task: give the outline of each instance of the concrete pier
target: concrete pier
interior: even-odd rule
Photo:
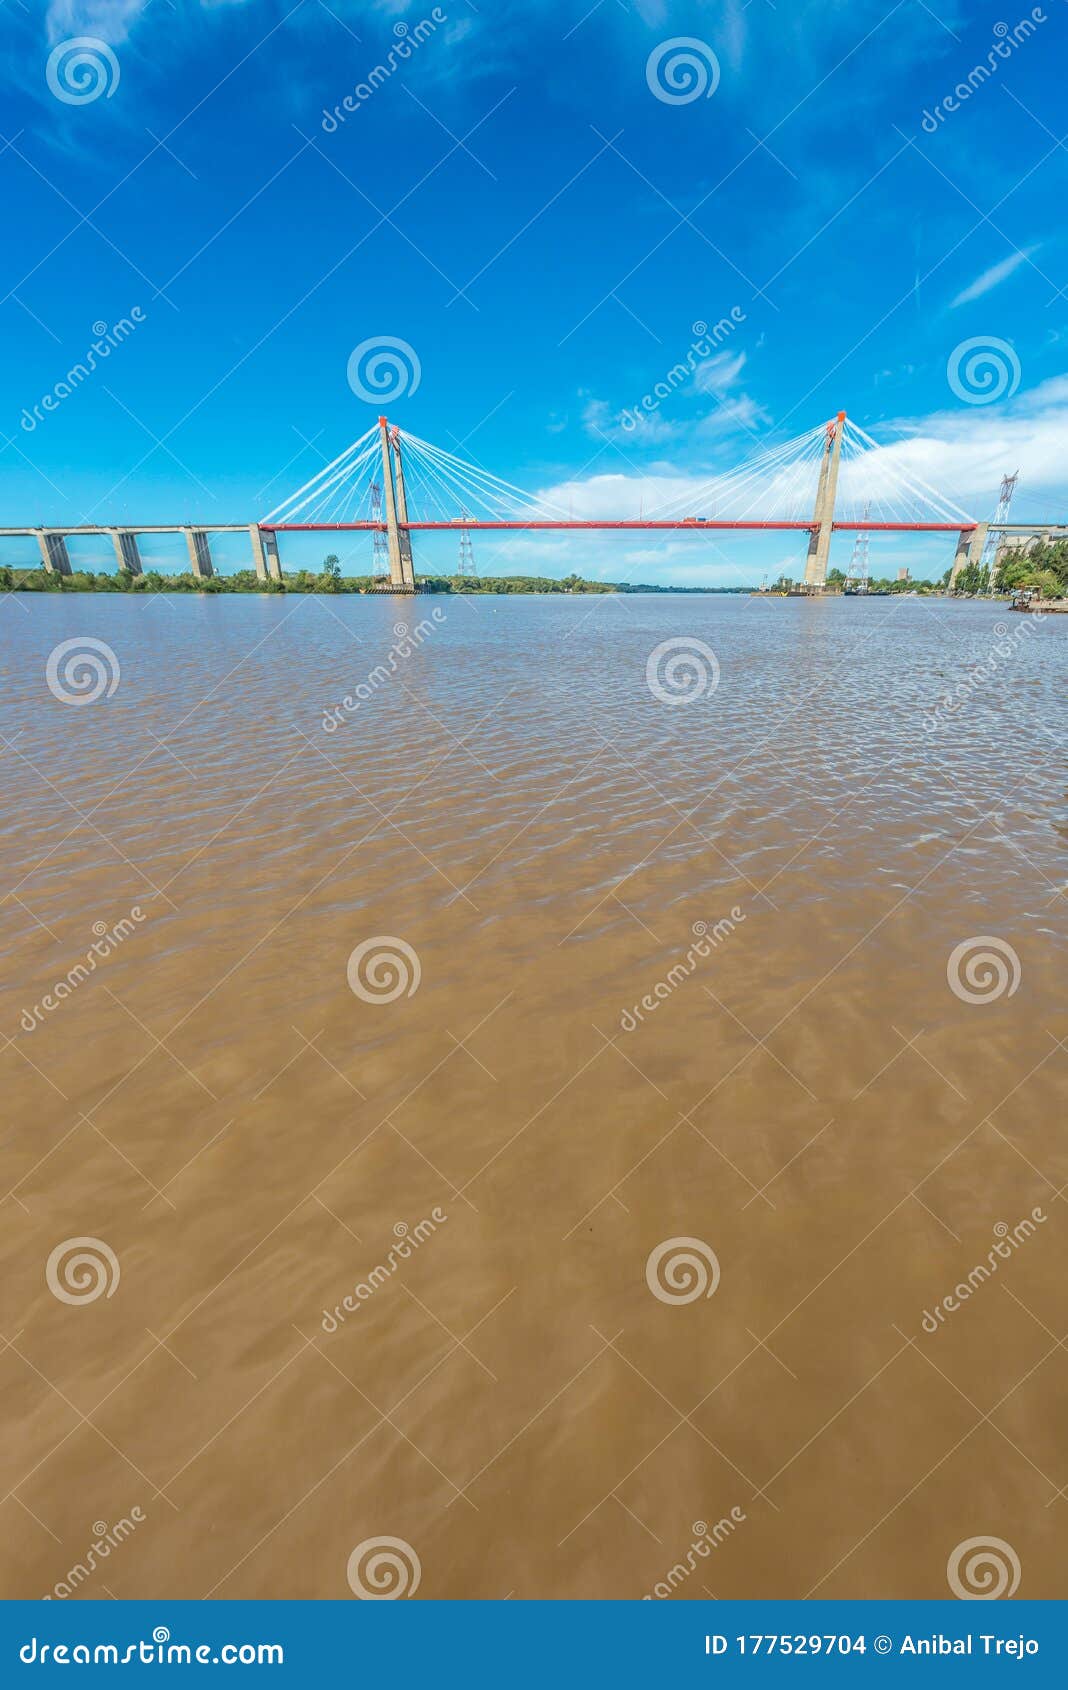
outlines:
[[[283,579],[283,575],[277,535],[274,531],[260,529],[258,525],[253,525],[250,531],[257,574],[262,579],[271,579],[280,583]]]
[[[214,574],[206,529],[187,527],[181,530],[185,536],[192,574],[199,579],[207,578]]]
[[[985,544],[990,524],[980,522],[970,531],[961,531],[950,574],[949,587],[950,592],[955,589],[958,576],[965,566],[972,563],[979,564]]]
[[[277,535],[274,531],[265,535],[267,562],[268,571],[271,579],[282,583],[283,573]]]
[[[268,542],[274,539],[274,535],[266,535],[257,524],[251,524],[249,529],[254,567],[259,580],[267,580],[269,575],[268,560]]]
[[[133,575],[142,575],[143,569],[136,534],[129,530],[114,529],[110,531],[119,570],[124,570]]]
[[[61,532],[38,529],[37,535],[43,567],[49,573],[64,575],[70,575],[72,571],[65,535]]]

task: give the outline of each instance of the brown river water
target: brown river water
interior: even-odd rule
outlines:
[[[941,1597],[973,1589],[1063,1598],[1068,1554],[1068,1335],[1065,948],[1065,618],[1024,617],[984,603],[723,598],[134,598],[17,595],[2,604],[2,1276],[3,1594],[128,1598]],[[70,664],[89,638],[98,673]]]

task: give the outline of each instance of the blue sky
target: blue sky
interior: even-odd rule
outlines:
[[[391,419],[531,490],[567,488],[577,511],[619,494],[621,516],[843,409],[976,515],[989,515],[1001,473],[1020,468],[1019,515],[1068,515],[1068,258],[1062,228],[1068,153],[1059,143],[1068,24],[1064,0],[1013,10],[939,0],[731,0],[718,4],[579,0],[350,3],[346,0],[5,0],[0,15],[4,204],[2,522],[253,520],[359,435],[381,408],[354,395],[345,372],[356,345],[390,336],[408,342],[420,364],[418,389],[387,404]],[[617,578],[726,584],[800,555],[792,543],[737,542],[724,552],[688,539],[479,542],[481,571],[578,567]],[[67,102],[48,85],[48,56],[74,36],[107,44],[101,97]],[[694,321],[717,322],[736,309],[731,336],[636,429],[621,420],[691,348]],[[54,410],[38,408],[95,338],[137,308],[144,321]],[[993,342],[1006,393],[988,405],[946,373],[961,345]],[[670,102],[655,68],[674,39],[690,38],[709,93]],[[950,542],[910,548],[914,568],[941,572]],[[287,559],[317,561],[322,544],[289,541]],[[991,68],[958,99],[952,92],[978,63]],[[873,565],[904,560],[886,544]]]

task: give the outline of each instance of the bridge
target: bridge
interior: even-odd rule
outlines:
[[[205,579],[213,574],[209,535],[220,533],[247,533],[251,538],[253,563],[260,579],[282,579],[276,541],[257,524],[235,524],[219,523],[202,526],[184,523],[136,525],[90,525],[0,527],[0,537],[32,537],[38,542],[42,566],[46,572],[67,575],[73,573],[66,540],[77,535],[109,538],[114,547],[118,567],[135,575],[143,573],[138,537],[143,535],[180,534],[185,537],[190,570],[197,579]]]
[[[991,534],[1068,538],[1068,526],[977,520],[932,488],[904,465],[900,448],[882,446],[841,411],[832,420],[756,455],[650,512],[631,516],[576,516],[542,495],[531,495],[483,468],[393,425],[383,417],[265,517],[250,524],[167,524],[0,528],[0,537],[36,535],[44,569],[63,575],[71,572],[67,539],[78,534],[111,538],[119,569],[141,574],[139,535],[180,533],[185,537],[191,572],[200,580],[213,574],[209,536],[221,532],[248,532],[254,570],[261,580],[284,580],[278,537],[297,532],[372,534],[378,586],[393,593],[416,591],[412,535],[439,532],[779,532],[808,534],[803,590],[816,595],[825,590],[832,537],[836,532],[957,535],[949,586],[967,563],[980,563]]]

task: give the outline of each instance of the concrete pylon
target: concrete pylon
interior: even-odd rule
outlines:
[[[264,530],[257,524],[252,524],[249,529],[254,565],[258,579],[265,582],[268,578],[281,582],[282,574],[276,534],[273,530]]]
[[[115,552],[118,568],[136,576],[143,574],[143,569],[136,534],[130,530],[112,529],[110,532]]]
[[[43,567],[46,572],[70,576],[72,570],[65,535],[60,532],[54,532],[38,529],[37,534]]]
[[[956,582],[961,570],[966,565],[972,530],[968,529],[960,532],[956,549],[951,568],[948,586],[949,591],[955,590]]]
[[[264,545],[266,553],[267,567],[270,578],[280,583],[284,580],[277,534],[274,530],[264,533]]]
[[[383,480],[383,501],[387,532],[390,579],[391,587],[397,591],[404,591],[406,584],[401,549],[391,447],[388,421],[384,416],[379,418]]]
[[[949,591],[955,590],[957,579],[962,569],[967,565],[980,563],[989,530],[989,523],[979,522],[972,530],[961,530],[950,576]]]
[[[206,530],[186,526],[182,531],[186,539],[191,571],[197,579],[209,578],[213,573],[213,568]]]
[[[811,532],[805,571],[805,586],[812,591],[822,591],[826,583],[831,537],[833,530],[836,490],[846,416],[844,411],[838,413],[836,419],[827,425],[825,444],[821,460],[814,516],[814,526]]]
[[[408,514],[399,429],[395,427],[390,430],[395,470],[396,496],[402,577],[406,586],[413,591],[415,585],[410,533],[408,526]]]

